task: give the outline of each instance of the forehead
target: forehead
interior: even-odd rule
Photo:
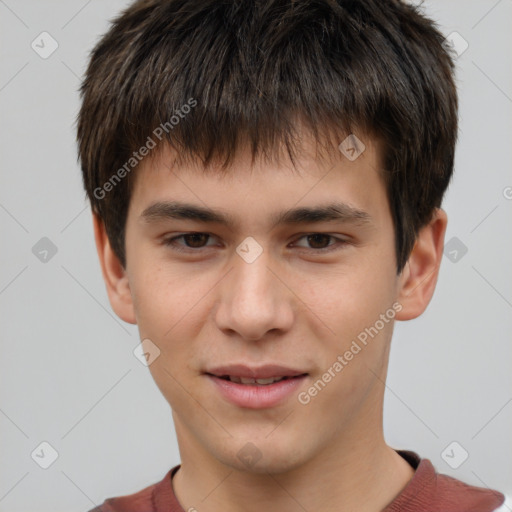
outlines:
[[[310,152],[305,151],[292,165],[291,160],[278,162],[259,158],[252,162],[250,151],[240,151],[225,170],[215,164],[206,170],[199,161],[189,162],[179,162],[175,150],[166,146],[150,159],[144,159],[136,170],[136,178],[133,185],[130,210],[147,221],[165,217],[186,218],[195,209],[195,219],[236,226],[243,217],[253,219],[263,215],[271,225],[280,222],[312,221],[315,213],[312,209],[318,207],[316,213],[325,220],[337,217],[363,222],[380,208],[388,208],[382,169],[380,165],[380,148],[373,139],[364,138],[364,148],[354,160],[344,145],[333,158],[318,158]]]

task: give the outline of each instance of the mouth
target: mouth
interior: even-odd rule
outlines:
[[[289,401],[305,384],[309,374],[280,367],[269,366],[262,368],[249,370],[241,367],[226,369],[229,373],[225,373],[224,368],[221,372],[217,369],[213,372],[204,372],[204,376],[211,382],[215,394],[235,406],[247,409],[267,409],[283,405]]]
[[[289,380],[301,378],[309,374],[305,373],[293,376],[279,376],[264,378],[250,378],[242,377],[234,375],[218,375],[212,374],[207,372],[207,375],[235,383],[240,384],[247,385],[266,386],[274,384],[285,380]]]

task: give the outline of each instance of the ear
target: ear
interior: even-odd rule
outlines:
[[[433,295],[437,281],[440,266],[443,254],[445,233],[447,224],[447,216],[443,209],[437,208],[431,221],[419,231],[415,244],[408,260],[399,278],[399,289],[398,300],[403,309],[395,315],[397,320],[409,320],[420,316],[426,309]]]
[[[125,270],[111,247],[105,228],[103,221],[93,212],[93,221],[95,241],[103,277],[110,303],[115,313],[123,320],[128,323],[135,324],[136,320],[128,278]]]

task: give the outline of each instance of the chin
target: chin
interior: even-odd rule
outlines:
[[[275,444],[267,440],[256,441],[254,442],[249,441],[243,444],[241,448],[235,451],[228,459],[223,462],[237,471],[248,473],[265,475],[270,474],[281,474],[290,472],[301,466],[305,461],[305,454],[290,443],[282,444],[276,437]]]

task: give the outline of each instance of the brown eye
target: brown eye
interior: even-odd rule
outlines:
[[[166,246],[171,247],[174,251],[193,253],[199,253],[201,249],[211,247],[213,245],[208,243],[213,237],[209,233],[195,232],[190,232],[188,233],[182,233],[181,235],[166,239],[163,242]]]
[[[311,253],[321,254],[342,249],[351,243],[349,242],[351,241],[325,233],[311,233],[301,236],[293,245],[296,247],[307,250]]]
[[[204,246],[208,239],[209,235],[205,233],[194,233],[183,235],[183,239],[188,247],[195,248],[199,248]]]
[[[320,233],[315,234],[307,235],[308,242],[313,249],[323,249],[329,246],[329,242],[333,238],[329,235],[324,234]]]

